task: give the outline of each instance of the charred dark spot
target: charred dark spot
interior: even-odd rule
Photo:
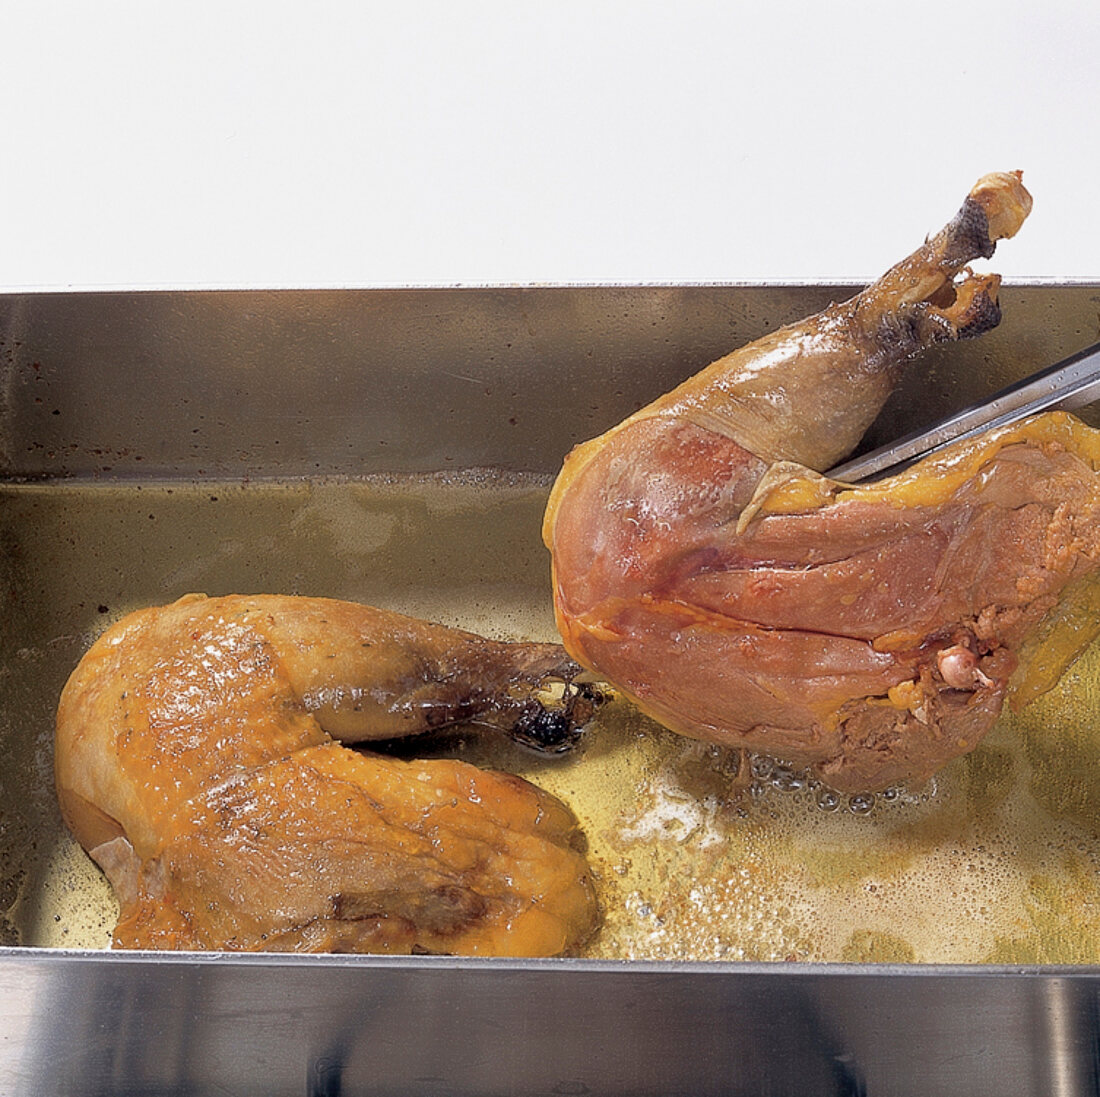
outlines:
[[[1002,317],[1001,309],[998,301],[984,291],[975,295],[969,303],[963,316],[957,323],[957,333],[959,338],[969,338],[983,334],[998,326]]]
[[[946,229],[947,240],[944,252],[944,258],[947,263],[961,265],[978,257],[989,258],[994,254],[996,244],[990,239],[988,218],[985,211],[979,203],[969,196]]]
[[[520,743],[546,753],[562,753],[573,748],[580,736],[580,731],[573,723],[569,714],[562,710],[549,710],[536,701],[531,701],[524,706],[511,731],[513,738]]]
[[[573,748],[580,739],[584,726],[605,697],[595,686],[587,683],[568,684],[562,706],[549,708],[533,698],[525,702],[511,730],[511,735],[516,741],[544,753],[563,753]]]

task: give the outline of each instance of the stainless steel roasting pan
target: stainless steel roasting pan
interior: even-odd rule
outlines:
[[[60,823],[51,785],[53,707],[66,676],[98,629],[128,608],[197,589],[282,591],[351,597],[506,632],[550,629],[547,558],[537,536],[540,504],[564,454],[729,349],[852,292],[851,285],[734,285],[356,290],[45,293],[0,295],[0,595],[0,1092],[21,1094],[644,1095],[1074,1095],[1100,1092],[1100,965],[751,962],[593,958],[529,961],[316,956],[131,954],[104,951],[105,931],[82,914],[78,865]],[[902,385],[864,443],[869,448],[923,425],[1100,339],[1100,284],[1020,284],[1003,289],[1004,323],[984,339],[939,350]],[[381,547],[379,523],[395,534]]]

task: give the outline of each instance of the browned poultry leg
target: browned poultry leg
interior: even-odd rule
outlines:
[[[550,955],[571,949],[594,929],[597,908],[576,820],[561,802],[519,778],[445,760],[404,762],[350,751],[331,736],[354,742],[412,734],[459,719],[528,724],[547,712],[534,695],[548,678],[566,679],[576,670],[557,645],[504,644],[381,610],[331,600],[261,597],[192,598],[128,615],[93,645],[67,683],[58,709],[55,758],[58,793],[67,824],[111,878],[122,907],[115,943],[129,947]]]

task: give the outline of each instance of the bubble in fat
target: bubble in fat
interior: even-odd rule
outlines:
[[[869,815],[878,803],[894,803],[902,799],[903,791],[900,787],[892,787],[878,793],[864,792],[845,795],[814,776],[810,768],[797,766],[774,757],[753,752],[748,759],[748,770],[751,777],[750,792],[757,801],[764,800],[772,790],[781,794],[794,794],[796,803],[804,802],[798,794],[806,790],[812,795],[805,802],[827,812],[835,811],[843,805],[854,815],[861,816]]]

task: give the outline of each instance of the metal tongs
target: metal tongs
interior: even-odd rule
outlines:
[[[825,473],[829,478],[850,483],[879,479],[901,471],[918,460],[942,450],[951,443],[970,438],[980,433],[1014,423],[1034,414],[1055,409],[1076,410],[1100,398],[1100,342],[1052,366],[1004,389],[987,400],[952,415],[929,429],[903,437],[895,442],[837,466]]]

